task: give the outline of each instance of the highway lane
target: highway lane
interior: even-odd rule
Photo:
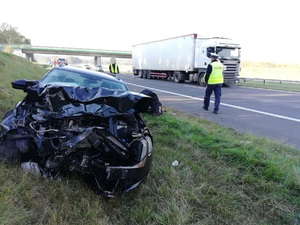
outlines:
[[[292,146],[300,150],[300,141],[299,137],[300,131],[300,93],[261,89],[241,87],[222,88],[222,97],[220,109],[218,116],[212,113],[214,96],[212,95],[209,111],[204,111],[202,108],[205,88],[200,86],[186,83],[179,84],[171,81],[135,78],[131,75],[120,75],[120,77],[127,85],[131,91],[140,92],[146,88],[154,91],[158,96],[163,105],[180,111],[186,113],[232,128],[239,131],[250,133],[282,142]]]

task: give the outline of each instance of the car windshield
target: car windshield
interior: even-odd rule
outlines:
[[[43,87],[49,84],[55,84],[63,86],[77,86],[89,88],[100,88],[98,87],[104,88],[121,90],[125,90],[126,92],[127,88],[126,85],[120,81],[111,79],[107,79],[103,76],[98,76],[94,74],[90,73],[84,73],[79,71],[67,70],[53,69],[48,72],[48,73],[44,75],[40,81],[40,85]]]

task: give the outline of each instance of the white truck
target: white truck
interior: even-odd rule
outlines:
[[[210,53],[217,53],[219,56],[219,60],[223,63],[224,67],[223,75],[224,77],[224,84],[230,86],[234,84],[240,72],[240,56],[241,48],[239,44],[228,38],[213,37],[211,38],[200,38],[196,33],[182,36],[134,45],[132,47],[132,58],[133,74],[137,75],[141,78],[149,78],[168,79],[173,80],[178,83],[182,83],[187,81],[204,85],[204,77],[207,66],[210,62]]]

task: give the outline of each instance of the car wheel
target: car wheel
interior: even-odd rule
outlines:
[[[14,146],[13,142],[8,140],[5,140],[1,142],[0,149],[0,161],[2,161],[15,164],[19,163],[20,161],[21,154],[16,147],[17,146]]]

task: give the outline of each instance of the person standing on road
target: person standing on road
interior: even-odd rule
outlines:
[[[115,58],[111,58],[110,61],[111,65],[110,63],[109,68],[110,73],[115,74],[119,74],[119,68],[116,62],[116,59]]]
[[[221,102],[221,91],[222,85],[224,81],[223,74],[223,70],[224,66],[223,65],[218,59],[218,55],[214,53],[210,53],[211,62],[207,67],[205,78],[206,87],[204,101],[204,105],[202,108],[207,111],[209,107],[211,93],[214,92],[215,98],[213,114],[218,114],[220,102]]]

